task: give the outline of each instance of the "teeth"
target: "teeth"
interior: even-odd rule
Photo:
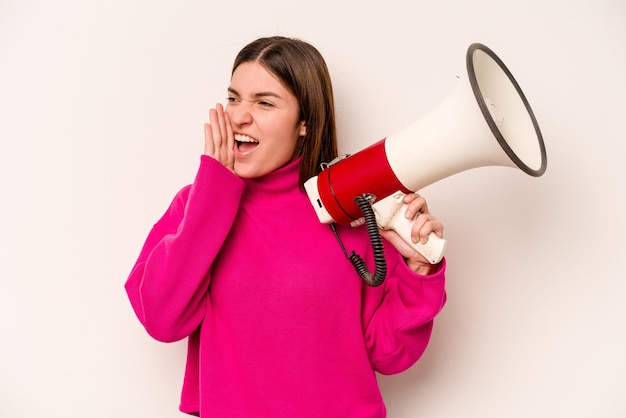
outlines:
[[[239,142],[258,143],[258,140],[257,140],[246,135],[239,134],[235,134],[234,137],[235,140]]]

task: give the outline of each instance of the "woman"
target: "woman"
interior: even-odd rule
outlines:
[[[308,43],[283,37],[261,38],[244,47],[234,62],[226,109],[219,104],[210,110],[209,123],[205,125],[205,149],[195,181],[178,193],[164,216],[154,225],[125,286],[135,312],[149,334],[159,341],[170,342],[188,338],[188,353],[180,410],[189,414],[208,417],[385,417],[385,408],[374,372],[397,373],[409,368],[423,353],[430,337],[433,320],[445,302],[444,277],[445,261],[433,266],[391,231],[383,231],[388,274],[381,287],[366,286],[346,259],[330,228],[319,222],[303,189],[303,182],[318,173],[320,164],[337,156],[332,86],[326,65],[318,51]],[[429,213],[425,199],[415,194],[407,195],[407,217],[415,217],[412,235],[424,241],[431,231],[442,236],[443,224]],[[365,228],[336,226],[343,243],[373,265],[371,245]]]

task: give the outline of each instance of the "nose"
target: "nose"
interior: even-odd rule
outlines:
[[[233,125],[238,126],[244,126],[252,122],[252,115],[250,111],[249,106],[244,102],[240,102],[235,105],[227,104],[226,111],[228,114]]]

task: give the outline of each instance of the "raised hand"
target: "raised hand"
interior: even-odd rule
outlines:
[[[231,122],[229,116],[224,110],[223,106],[218,103],[215,108],[209,110],[209,123],[204,124],[205,141],[204,154],[215,159],[229,169],[234,172],[234,152],[235,142]]]

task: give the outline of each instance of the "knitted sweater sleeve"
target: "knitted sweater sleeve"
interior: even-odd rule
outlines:
[[[188,336],[199,326],[205,315],[207,290],[210,282],[210,268],[232,226],[244,187],[243,181],[210,157],[202,156],[199,170],[193,184],[184,188],[177,194],[167,211],[153,227],[126,282],[125,287],[132,306],[141,323],[152,337],[160,341],[169,342],[180,340]]]
[[[381,374],[393,374],[401,372],[409,368],[421,357],[429,342],[432,330],[434,318],[441,310],[446,301],[445,284],[445,275],[446,263],[445,259],[439,264],[437,270],[434,274],[426,276],[417,275],[408,268],[401,256],[392,246],[385,242],[388,265],[388,274],[382,286],[375,288],[364,286],[363,309],[364,335],[372,367]]]

